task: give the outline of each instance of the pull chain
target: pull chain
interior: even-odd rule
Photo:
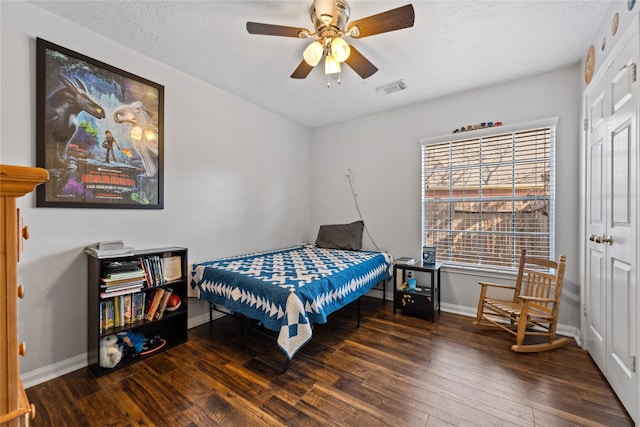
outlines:
[[[329,88],[331,87],[330,80],[330,74],[328,74],[327,77],[327,88]],[[341,73],[337,73],[338,75],[337,80],[337,82],[340,86],[341,82]]]

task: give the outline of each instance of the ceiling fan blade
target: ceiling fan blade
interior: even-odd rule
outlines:
[[[296,79],[305,79],[314,67],[310,65],[303,59],[301,62],[291,75],[290,77]]]
[[[355,38],[360,38],[414,26],[415,15],[413,6],[410,4],[404,6],[364,18],[352,22],[347,26],[350,31],[353,27],[357,26],[360,34],[351,36]]]
[[[377,72],[378,68],[373,64],[353,46],[350,44],[351,52],[345,63],[349,66],[363,79],[365,79],[371,76]]]
[[[251,34],[266,35],[287,37],[304,38],[308,37],[310,33],[307,29],[294,27],[276,25],[252,22],[247,22],[246,26],[247,30]],[[307,35],[300,37],[301,32]]]

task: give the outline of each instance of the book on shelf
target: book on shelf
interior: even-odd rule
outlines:
[[[101,280],[101,287],[105,288],[122,287],[122,285],[135,285],[140,284],[144,285],[147,281],[142,277],[138,278],[135,278],[115,280]]]
[[[138,269],[138,270],[122,272],[112,272],[105,274],[105,276],[101,278],[102,281],[107,282],[114,281],[118,281],[126,279],[139,279],[144,278],[144,272],[142,269]]]
[[[119,316],[119,320],[117,326],[121,327],[125,325],[125,321],[124,298],[123,298],[119,296],[114,299],[118,308]]]
[[[121,238],[120,240],[102,241],[97,244],[97,248],[100,250],[106,250],[123,249],[125,246],[124,242]]]
[[[414,264],[418,261],[414,258],[408,257],[400,257],[395,260],[396,263],[413,265]]]
[[[106,302],[102,301],[99,304],[99,317],[100,333],[104,332],[106,328],[105,309],[105,303]]]
[[[150,256],[146,257],[140,258],[140,263],[144,271],[145,276],[149,287],[153,287],[161,285],[165,283],[165,279],[163,273],[161,257],[157,256]]]
[[[132,323],[133,323],[133,319],[132,312],[133,308],[132,301],[132,294],[127,294],[120,297],[123,301],[123,311],[124,325],[128,325]]]
[[[123,248],[115,249],[100,249],[98,244],[93,245],[85,247],[85,252],[90,255],[94,256],[98,258],[109,258],[125,256],[134,255],[134,247],[124,246]]]
[[[146,293],[142,292],[133,294],[133,309],[134,313],[133,314],[134,321],[139,321],[144,320],[145,310],[145,305]]]
[[[114,327],[119,327],[120,325],[120,312],[119,299],[115,298],[111,301],[113,301],[114,313]]]
[[[112,290],[104,291],[100,292],[100,297],[104,299],[119,296],[121,296],[137,292],[143,289],[143,285],[137,285],[135,286],[116,290]]]
[[[155,319],[155,316],[164,293],[164,289],[159,288],[154,294],[150,302],[148,311],[145,317],[146,320],[151,321]]]
[[[155,316],[155,319],[158,320],[162,319],[162,318],[167,306],[169,298],[170,297],[172,293],[172,289],[168,288],[163,291],[162,298],[159,304],[158,309]]]
[[[112,261],[107,261],[103,262],[104,269],[111,274],[134,272],[140,270],[141,266],[139,260],[116,260]]]
[[[135,281],[130,281],[123,283],[107,284],[103,283],[99,286],[103,292],[113,292],[122,290],[127,289],[139,289],[143,288],[146,282],[143,280],[139,280]]]
[[[164,281],[164,277],[161,260],[159,256],[154,256],[152,259],[152,264],[154,271],[156,282],[158,284],[162,284],[166,281]]]
[[[115,327],[114,308],[114,301],[111,299],[102,302],[102,311],[103,309],[102,317],[104,321],[104,327],[103,331],[110,329]]]
[[[172,281],[176,280],[181,279],[182,275],[182,270],[181,257],[176,255],[177,256],[166,257],[162,259],[164,277],[165,281]]]
[[[115,327],[121,327],[129,325],[135,322],[144,320],[145,316],[145,310],[146,294],[142,292],[135,293],[121,296],[113,296],[100,302],[100,332],[103,333]]]

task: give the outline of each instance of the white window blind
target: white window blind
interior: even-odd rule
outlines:
[[[457,264],[513,268],[517,265],[521,249],[526,249],[529,255],[547,258],[554,257],[555,120],[552,125],[530,127],[526,125],[512,126],[510,131],[499,128],[470,133],[469,137],[455,133],[447,140],[440,138],[422,143],[423,190],[422,194],[423,244],[435,246],[438,261]]]

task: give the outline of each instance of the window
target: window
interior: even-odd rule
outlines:
[[[489,128],[478,131],[422,140],[422,155],[423,189],[422,194],[423,244],[436,247],[437,260],[448,263],[489,267],[513,268],[517,266],[520,251],[524,248],[530,255],[548,258],[554,257],[555,130],[557,119],[549,119],[516,126]]]

